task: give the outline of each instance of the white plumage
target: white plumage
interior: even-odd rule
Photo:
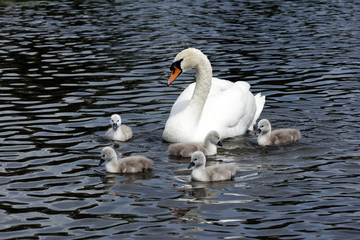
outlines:
[[[170,142],[201,142],[210,130],[215,130],[220,134],[223,139],[243,134],[248,130],[253,130],[253,127],[263,108],[265,101],[265,97],[258,93],[255,97],[249,90],[250,86],[247,82],[239,81],[234,83],[226,80],[212,78],[212,68],[209,60],[199,49],[189,48],[180,52],[175,58],[171,66],[172,74],[168,82],[168,85],[178,76],[183,72],[192,69],[196,69],[196,82],[189,85],[180,95],[174,104],[172,108],[163,133],[163,140]]]

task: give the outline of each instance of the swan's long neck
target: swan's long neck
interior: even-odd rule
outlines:
[[[195,66],[196,74],[196,83],[194,92],[188,106],[193,111],[193,115],[196,119],[198,121],[201,116],[204,105],[211,88],[212,76],[212,68],[210,63],[206,56],[204,55],[200,60],[198,64]]]

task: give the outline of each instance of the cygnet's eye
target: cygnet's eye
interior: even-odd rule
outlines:
[[[197,161],[199,159],[196,157],[195,156],[194,161]]]
[[[103,154],[102,157],[105,157],[105,154]]]

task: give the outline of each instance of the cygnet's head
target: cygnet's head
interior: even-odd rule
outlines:
[[[203,165],[205,165],[206,161],[206,158],[203,152],[199,151],[194,152],[191,156],[191,160],[189,166],[188,164],[188,169],[192,168],[193,166],[197,167]]]
[[[216,145],[222,146],[222,141],[221,143],[220,135],[217,131],[213,130],[214,131],[211,131],[207,134],[205,142],[207,140],[211,143],[215,144]]]
[[[271,131],[271,126],[270,122],[266,119],[263,119],[259,121],[258,124],[256,132],[257,135],[261,134],[265,134],[270,131]]]
[[[110,124],[115,131],[121,124],[121,119],[120,115],[116,114],[113,114],[111,117]]]
[[[173,80],[174,81],[181,73],[185,72],[194,68],[202,61],[207,58],[199,49],[193,48],[188,48],[178,53],[173,62],[171,66],[170,65],[171,75],[168,83],[169,86]]]
[[[101,159],[99,163],[99,167],[100,166],[106,161],[111,161],[114,156],[116,157],[116,153],[115,150],[110,147],[104,147],[101,152]]]

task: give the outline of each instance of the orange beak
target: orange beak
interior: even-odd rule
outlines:
[[[169,86],[182,72],[183,71],[175,66],[174,67],[174,68],[168,81],[167,85]]]

